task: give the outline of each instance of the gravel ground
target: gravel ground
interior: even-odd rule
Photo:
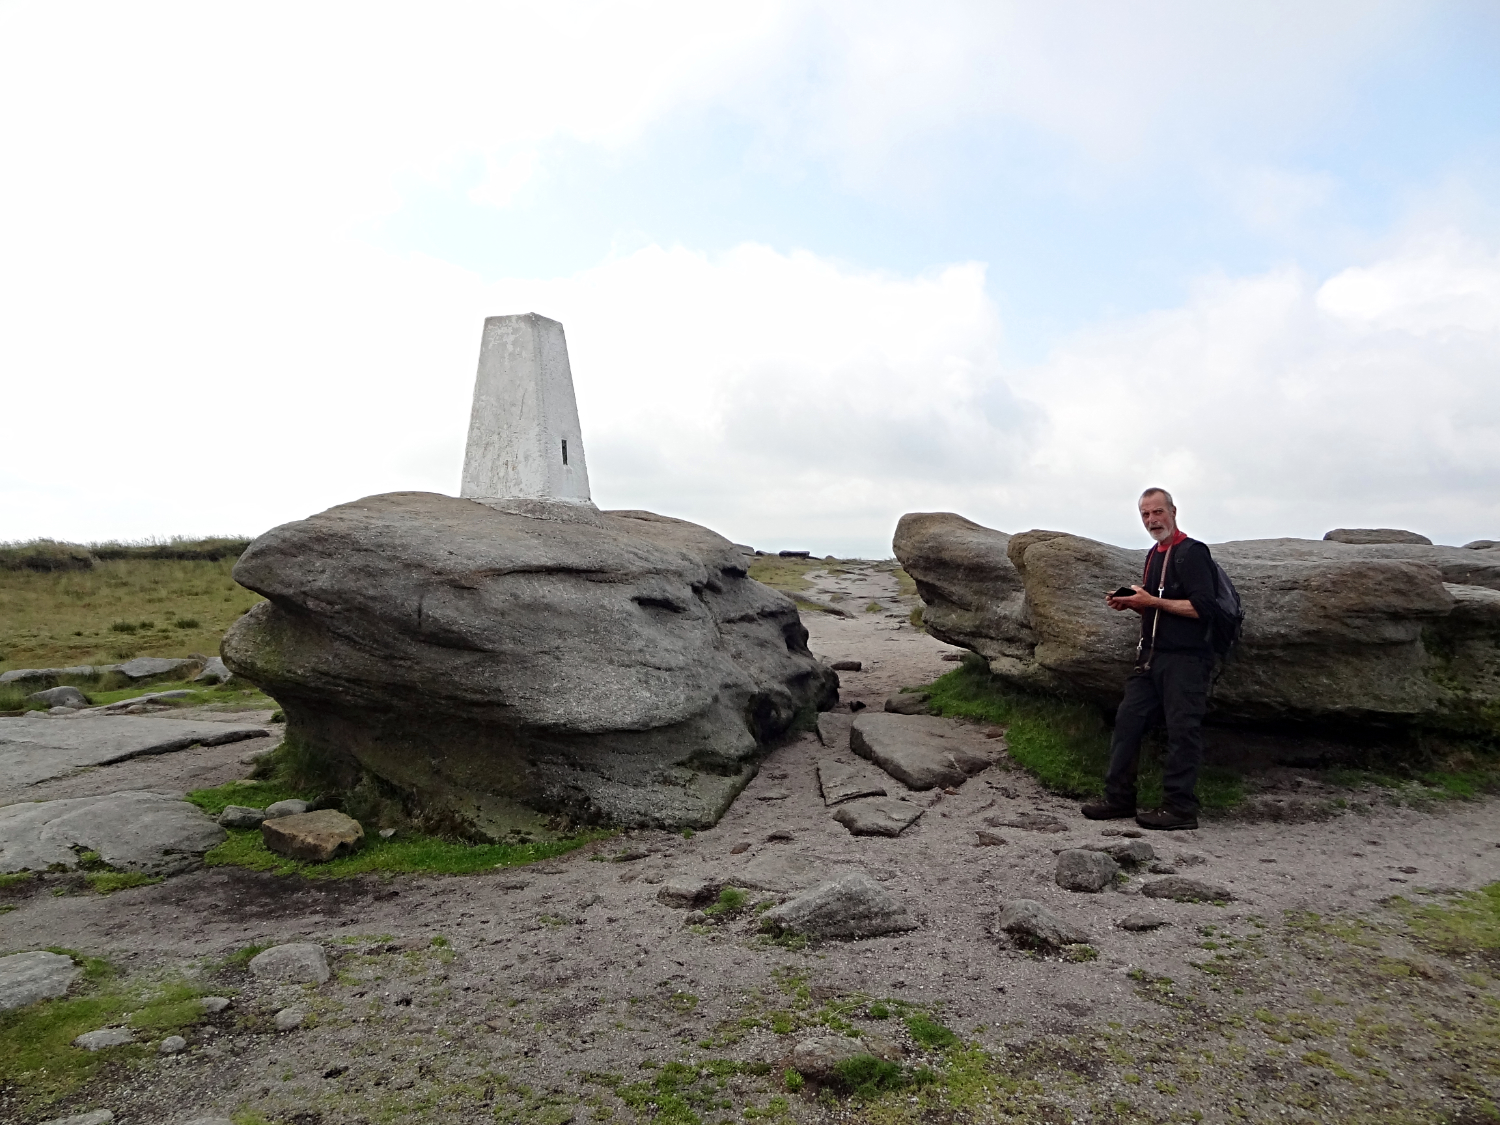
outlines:
[[[0,949],[14,951],[60,945],[108,958],[137,980],[183,973],[234,1003],[188,1031],[184,1054],[109,1067],[81,1096],[43,1112],[0,1101],[0,1118],[25,1122],[106,1106],[120,1122],[179,1122],[216,1111],[307,1123],[399,1121],[1027,1121],[1484,1121],[1486,1099],[1500,1100],[1500,957],[1451,956],[1421,941],[1402,903],[1436,904],[1500,878],[1500,806],[1491,800],[1402,807],[1357,793],[1350,813],[1305,820],[1223,819],[1190,833],[1147,834],[1160,860],[1234,893],[1225,905],[1146,899],[1144,872],[1098,895],[1064,892],[1052,880],[1058,850],[1119,840],[1050,795],[1003,759],[950,794],[912,795],[927,811],[899,838],[851,837],[821,802],[814,764],[834,751],[807,734],[777,749],[717,828],[691,837],[632,833],[535,866],[467,877],[403,877],[314,882],[221,868],[109,895],[27,893],[0,920]],[[656,898],[664,880],[690,874],[725,880],[778,863],[818,871],[859,866],[909,908],[920,928],[895,936],[801,948],[758,933],[753,908],[696,923]],[[819,655],[865,661],[866,671],[843,674],[844,696],[878,707],[887,693],[940,675],[948,648],[912,628],[891,574],[875,566],[818,580],[818,598],[841,594],[853,617],[805,614]],[[784,1083],[794,1043],[832,1026],[879,1039],[910,1068],[932,1065],[939,1080],[869,1101]],[[1094,959],[1075,961],[1018,950],[993,932],[999,909],[1013,898],[1037,899],[1089,934]],[[70,780],[90,788],[129,775],[131,786],[243,775],[233,745],[92,769]],[[295,940],[319,941],[333,955],[334,977],[318,986],[265,986],[229,957],[238,948]],[[914,1040],[903,1014],[927,1011],[974,1047],[938,1053]],[[1022,812],[1054,815],[1064,832],[996,828],[1006,843],[979,847],[975,830]],[[310,1018],[294,1031],[275,1031],[275,1012],[306,1004]],[[1116,923],[1143,910],[1168,923],[1147,933],[1122,930]],[[1311,772],[1281,770],[1268,785],[1317,788]],[[981,727],[954,732],[996,748]],[[788,895],[753,891],[749,903]]]

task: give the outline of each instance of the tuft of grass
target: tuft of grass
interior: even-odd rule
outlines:
[[[196,790],[187,794],[187,800],[211,816],[218,816],[228,805],[236,805],[261,808],[278,801],[304,796],[300,790],[296,790],[279,781],[236,780],[214,788]]]
[[[1493,954],[1500,950],[1500,882],[1494,882],[1476,891],[1459,893],[1447,904],[1416,905],[1403,898],[1391,900],[1390,905],[1399,911],[1419,941],[1436,951],[1453,956],[1476,954]]]
[[[904,1022],[914,1041],[923,1046],[932,1049],[945,1049],[955,1046],[960,1042],[958,1036],[950,1029],[919,1011],[907,1016]]]
[[[956,669],[922,689],[930,693],[929,712],[1005,726],[1008,756],[1032,774],[1050,791],[1075,798],[1101,796],[1109,758],[1110,732],[1097,706],[1056,696],[1025,693],[1009,687],[992,675],[982,658],[971,655]],[[1228,808],[1240,803],[1244,794],[1243,778],[1234,771],[1206,765],[1200,773],[1198,795],[1205,808]],[[1148,806],[1161,802],[1160,746],[1150,738],[1143,747],[1139,783],[1140,801]]]
[[[886,609],[882,604],[876,601],[872,601],[864,607],[864,612],[869,613],[877,613],[882,612]]]
[[[707,907],[704,912],[709,915],[730,914],[738,911],[744,908],[748,900],[748,896],[745,891],[734,887],[724,887],[715,903]]]
[[[134,887],[159,884],[164,881],[162,876],[152,876],[139,872],[107,871],[90,872],[85,877],[90,886],[99,894],[107,894],[120,890]]]

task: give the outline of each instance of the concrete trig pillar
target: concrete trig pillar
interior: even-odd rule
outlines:
[[[585,512],[594,513],[563,325],[534,313],[489,317],[484,324],[460,496],[524,514],[557,518],[558,505],[572,505]]]

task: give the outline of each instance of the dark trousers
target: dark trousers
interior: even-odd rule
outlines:
[[[1111,759],[1106,781],[1106,798],[1111,805],[1135,807],[1139,751],[1144,734],[1165,719],[1169,745],[1164,765],[1164,806],[1174,811],[1194,814],[1200,809],[1195,789],[1204,749],[1202,729],[1213,665],[1211,657],[1190,653],[1157,652],[1146,672],[1133,672],[1126,681],[1124,698],[1118,708],[1111,749]]]

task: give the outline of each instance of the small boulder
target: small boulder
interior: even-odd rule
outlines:
[[[848,940],[910,930],[916,927],[903,906],[872,878],[863,872],[849,871],[837,876],[786,902],[765,912],[761,919],[764,925],[774,930],[799,933],[818,938]]]
[[[1056,950],[1068,945],[1085,944],[1090,940],[1087,934],[1063,920],[1046,906],[1034,900],[1016,899],[1006,905],[999,916],[998,928],[1021,945],[1030,948]]]
[[[32,693],[26,697],[26,701],[43,703],[50,707],[65,707],[77,709],[85,708],[90,705],[89,701],[81,690],[72,686],[59,686]]]
[[[134,1034],[129,1028],[105,1028],[82,1034],[74,1039],[73,1046],[92,1052],[116,1046],[124,1045],[134,1041]]]
[[[266,810],[247,806],[231,805],[225,807],[216,820],[221,827],[232,829],[248,829],[259,827],[266,818]]]
[[[802,1040],[794,1046],[792,1054],[792,1066],[803,1076],[821,1082],[833,1077],[839,1064],[869,1053],[860,1040],[840,1035],[822,1035]]]
[[[309,809],[308,802],[298,799],[286,799],[267,806],[264,811],[266,820],[306,813]]]
[[[1350,544],[1377,545],[1382,544],[1415,544],[1432,546],[1431,538],[1413,532],[1399,529],[1377,528],[1341,528],[1329,531],[1322,537],[1326,541]]]
[[[851,835],[897,837],[921,816],[925,810],[909,802],[887,798],[856,800],[840,805],[833,815],[833,819],[845,826]]]
[[[187,1044],[184,1037],[177,1035],[172,1035],[163,1039],[158,1048],[159,1053],[163,1055],[175,1055],[185,1050]]]
[[[194,678],[194,682],[201,682],[224,683],[232,678],[232,674],[220,657],[215,656],[210,658],[204,665],[203,669]]]
[[[1088,849],[1106,854],[1120,864],[1138,865],[1154,861],[1157,857],[1152,846],[1144,840],[1133,839],[1101,845],[1090,845]]]
[[[202,997],[200,1002],[205,1012],[211,1014],[219,1012],[230,1006],[231,1002],[229,998],[217,996]]]
[[[197,666],[200,662],[190,659],[181,659],[150,657],[138,657],[119,665],[117,672],[131,680],[149,679],[169,675],[185,675],[188,670]]]
[[[250,960],[248,968],[252,975],[263,980],[284,983],[308,983],[321,984],[329,978],[330,971],[323,948],[319,944],[302,942],[274,946],[263,951]]]
[[[70,957],[45,951],[29,951],[0,957],[0,1012],[20,1008],[40,1000],[63,996],[73,981],[83,971]]]
[[[301,1026],[307,1019],[309,1012],[306,1007],[298,1005],[279,1010],[274,1016],[274,1025],[278,1031],[289,1031]]]
[[[1018,813],[1020,814],[993,815],[985,818],[984,823],[990,827],[1007,827],[1030,831],[1048,833],[1064,833],[1070,830],[1067,823],[1052,815],[1043,813]]]
[[[690,908],[710,901],[717,896],[723,885],[723,881],[700,876],[679,876],[667,880],[657,892],[657,900],[665,905],[681,908]]]
[[[49,1119],[40,1123],[40,1125],[109,1125],[115,1120],[112,1112],[106,1108],[64,1118]]]
[[[977,830],[977,844],[980,846],[999,846],[1004,845],[1008,842],[997,832],[991,829],[986,828]]]
[[[359,822],[338,810],[324,809],[318,811],[267,819],[261,825],[263,841],[268,850],[291,858],[309,862],[326,862],[338,856],[353,853],[361,844],[365,835]]]
[[[931,694],[923,692],[899,693],[887,698],[883,706],[886,712],[903,715],[925,715],[928,711],[927,704]]]
[[[1171,924],[1165,919],[1147,912],[1135,912],[1118,921],[1117,926],[1122,929],[1134,932],[1144,932],[1153,930]]]
[[[843,671],[858,672],[862,670],[862,662],[858,660],[840,660],[832,663],[830,666],[834,671]]]
[[[1086,849],[1068,849],[1059,854],[1054,876],[1056,884],[1066,890],[1078,892],[1098,892],[1111,885],[1120,867],[1110,856],[1098,851]]]
[[[1472,541],[1463,545],[1464,549],[1483,550],[1492,549],[1500,546],[1500,541],[1495,540],[1482,539]]]
[[[1166,877],[1144,885],[1141,892],[1145,897],[1189,902],[1202,901],[1207,902],[1234,900],[1234,895],[1228,889],[1199,880],[1179,875]]]

